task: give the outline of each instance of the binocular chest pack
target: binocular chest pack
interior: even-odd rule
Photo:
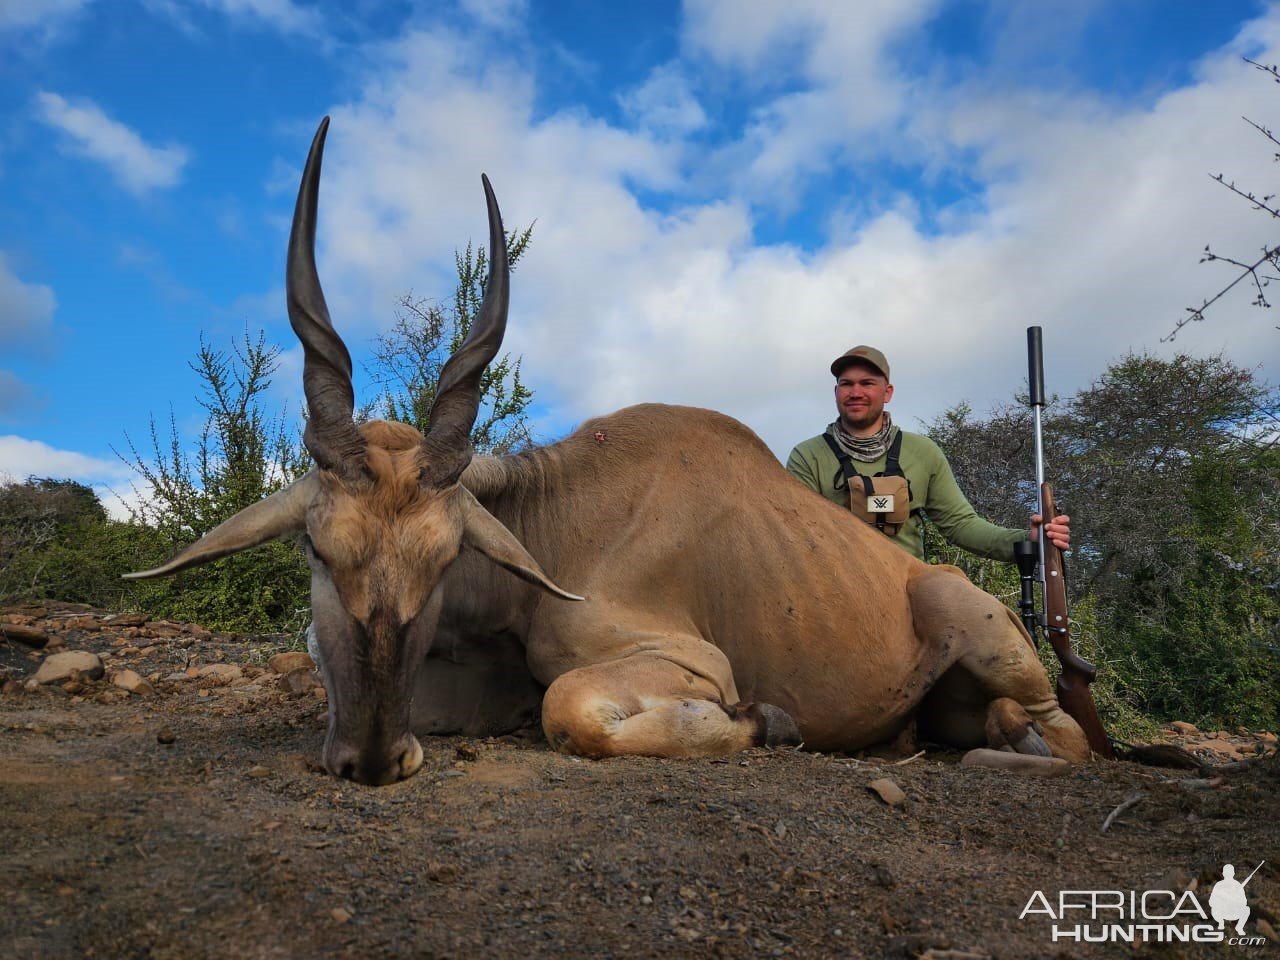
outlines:
[[[851,512],[890,537],[894,537],[912,513],[910,486],[899,464],[902,434],[899,429],[887,452],[885,470],[872,476],[861,474],[854,468],[852,458],[840,448],[834,437],[824,432],[823,437],[838,460],[848,488]]]

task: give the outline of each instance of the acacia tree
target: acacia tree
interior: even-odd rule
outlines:
[[[361,411],[366,418],[378,408],[384,418],[409,424],[425,433],[440,374],[446,361],[467,336],[479,310],[488,269],[487,252],[482,248],[476,249],[469,243],[465,250],[455,254],[458,282],[452,302],[447,305],[407,293],[397,303],[395,323],[390,331],[376,338],[373,364],[367,368],[384,392],[381,398]],[[478,452],[503,454],[531,444],[526,411],[533,394],[521,381],[519,360],[505,354],[493,360],[480,379],[481,407],[471,434],[471,443]],[[513,231],[507,236],[508,261],[513,269],[529,245],[533,225],[521,231]]]
[[[229,353],[214,349],[202,339],[196,361],[189,365],[200,380],[206,419],[193,451],[187,452],[171,413],[168,439],[163,444],[153,416],[149,426],[151,454],[144,457],[126,433],[129,455],[116,454],[138,474],[146,488],[132,510],[135,523],[158,533],[162,553],[154,561],[202,536],[239,511],[295,481],[311,464],[286,409],[271,416],[263,401],[279,362],[280,347],[267,343],[261,331],[255,340],[247,331]],[[136,599],[153,611],[227,629],[250,630],[299,628],[308,605],[309,575],[301,555],[288,544],[275,543],[167,578],[135,584]]]

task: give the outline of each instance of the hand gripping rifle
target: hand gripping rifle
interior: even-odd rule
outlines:
[[[1056,693],[1060,706],[1082,727],[1092,751],[1107,759],[1116,759],[1112,746],[1104,730],[1089,688],[1097,673],[1096,668],[1078,655],[1072,647],[1065,584],[1065,569],[1062,551],[1045,535],[1045,525],[1056,516],[1051,486],[1045,481],[1042,430],[1042,409],[1045,404],[1041,327],[1028,327],[1029,386],[1030,404],[1034,411],[1035,456],[1041,525],[1037,543],[1025,541],[1015,545],[1015,557],[1021,577],[1020,615],[1031,636],[1036,639],[1038,629],[1047,637],[1061,665]],[[1037,578],[1041,586],[1045,613],[1037,615],[1034,588]]]

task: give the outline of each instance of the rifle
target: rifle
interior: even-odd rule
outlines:
[[[1061,665],[1056,694],[1060,705],[1083,729],[1092,751],[1107,759],[1117,759],[1103,727],[1089,688],[1097,673],[1096,668],[1078,655],[1072,646],[1065,585],[1065,565],[1062,553],[1045,534],[1045,526],[1057,515],[1051,485],[1045,481],[1042,430],[1042,409],[1045,404],[1041,327],[1028,327],[1029,397],[1034,413],[1034,429],[1039,511],[1042,521],[1037,545],[1025,541],[1015,546],[1015,558],[1021,575],[1022,587],[1019,605],[1021,618],[1032,637],[1036,639],[1038,628],[1047,637]],[[1037,578],[1041,586],[1045,614],[1039,615],[1035,611],[1034,582]]]

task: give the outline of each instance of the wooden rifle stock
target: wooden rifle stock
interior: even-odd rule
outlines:
[[[1092,751],[1107,759],[1116,759],[1112,746],[1104,730],[1089,688],[1097,673],[1096,668],[1077,654],[1072,646],[1066,594],[1064,559],[1060,550],[1045,534],[1043,525],[1057,516],[1050,484],[1046,482],[1041,488],[1042,525],[1040,531],[1044,549],[1045,605],[1044,631],[1061,665],[1056,693],[1060,706],[1082,727]]]

